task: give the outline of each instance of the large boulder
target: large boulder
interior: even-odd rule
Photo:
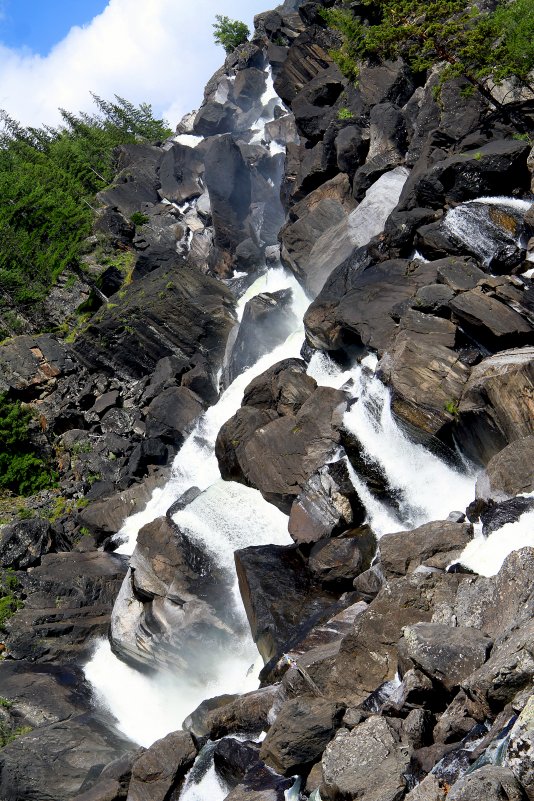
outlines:
[[[491,499],[497,502],[512,498],[520,494],[534,492],[534,474],[525,469],[525,465],[529,463],[534,452],[534,436],[527,436],[512,443],[504,448],[491,458],[484,471],[478,476],[476,486],[476,498],[487,501]]]
[[[287,701],[282,707],[261,746],[260,757],[267,764],[283,775],[292,775],[309,770],[314,763],[319,760],[325,748],[339,727],[345,710],[344,705],[320,698],[302,697]]]
[[[465,453],[470,457],[485,464],[508,444],[534,434],[534,409],[532,400],[534,387],[534,347],[502,351],[485,359],[473,368],[460,400],[457,425],[459,440]]]
[[[524,791],[512,772],[509,768],[489,764],[481,767],[458,780],[452,787],[446,797],[452,801],[478,801],[482,799],[489,801],[499,801],[504,797],[510,801],[524,801],[525,797]]]
[[[383,717],[373,716],[350,732],[345,729],[340,730],[334,739],[326,748],[322,761],[323,781],[320,787],[321,798],[327,801],[354,801],[359,798],[368,801],[397,801],[403,794],[406,788],[406,774],[410,760],[409,750],[401,740],[398,732],[390,720]]]
[[[417,668],[449,691],[457,689],[463,680],[486,662],[493,643],[491,639],[474,628],[464,627],[452,627],[435,623],[419,623],[412,626],[406,626],[403,631],[403,637],[399,643],[398,648],[402,670]]]
[[[446,521],[434,521],[407,532],[406,531],[384,535],[380,540],[380,561],[382,569],[388,576],[395,577],[414,572],[421,564],[431,568],[444,569],[452,562],[456,561],[458,557],[472,537],[473,529],[469,523],[459,523]]]
[[[127,801],[166,801],[170,793],[178,792],[186,773],[194,762],[197,752],[192,736],[188,732],[176,731],[155,742],[133,762],[131,778],[128,791]]]
[[[347,401],[343,392],[326,387],[316,387],[310,392],[315,383],[312,379],[298,382],[306,387],[307,398],[294,412],[272,398],[273,380],[280,386],[275,368],[271,368],[245,390],[244,406],[221,428],[216,443],[216,453],[223,478],[236,480],[258,489],[266,499],[278,506],[282,511],[289,512],[293,500],[300,492],[308,478],[330,458],[339,440],[339,430]],[[288,390],[290,398],[293,393],[291,386]],[[266,404],[277,408],[265,408]]]
[[[59,550],[67,550],[67,544],[56,534],[49,521],[37,518],[26,520],[21,520],[4,527],[0,533],[0,566],[6,568],[19,569],[23,570],[39,564],[42,556],[47,553]]]
[[[253,637],[260,653],[266,662],[279,653],[283,643],[295,636],[298,626],[311,627],[336,600],[336,596],[321,588],[320,584],[306,568],[301,554],[296,546],[250,546],[235,552],[236,565],[240,591]]]
[[[200,738],[207,736],[211,739],[215,740],[235,733],[255,735],[268,728],[269,713],[276,701],[279,694],[279,685],[265,687],[239,696],[224,696],[202,702],[184,721],[183,727],[192,733],[195,737]]]

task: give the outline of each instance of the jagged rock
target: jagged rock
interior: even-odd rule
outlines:
[[[306,84],[324,70],[331,67],[332,62],[328,52],[331,46],[330,40],[326,38],[325,33],[313,25],[312,27],[303,31],[293,42],[281,67],[278,71],[274,83],[275,90],[286,105],[290,105],[297,94]]]
[[[414,296],[418,288],[434,281],[436,273],[432,263],[410,262],[403,260],[390,260],[374,265],[366,248],[360,248],[345,262],[332,273],[318,296],[308,309],[304,318],[307,337],[312,346],[322,349],[334,350],[342,346],[344,341],[352,341],[372,348],[382,354],[389,344],[397,329],[394,314],[396,307]]]
[[[90,327],[77,339],[74,349],[77,358],[93,372],[98,371],[125,379],[138,379],[153,372],[160,359],[169,356],[185,354],[191,361],[201,348],[215,373],[222,361],[227,336],[234,325],[234,302],[230,291],[220,282],[187,265],[183,265],[178,272],[164,268],[157,269],[140,281],[135,281],[127,288],[125,296],[93,318]]]
[[[408,666],[420,669],[432,679],[442,685],[448,692],[458,688],[463,681],[486,661],[493,643],[491,639],[475,629],[466,627],[453,627],[432,623],[419,623],[403,628],[403,636],[398,645],[401,669],[405,670]]]
[[[299,134],[311,142],[315,142],[323,137],[333,117],[334,111],[333,107],[344,88],[344,81],[339,70],[335,65],[321,72],[304,86],[292,100],[291,107]]]
[[[209,646],[216,662],[216,654],[222,652],[242,626],[236,612],[226,599],[232,579],[196,546],[166,517],[161,517],[143,527],[138,534],[136,548],[130,560],[130,568],[115,603],[111,623],[111,639],[113,648],[127,660],[142,666],[158,664],[184,670],[194,667],[195,681],[209,680],[211,666],[199,667],[205,662],[201,655]]]
[[[375,565],[363,572],[354,579],[353,586],[357,593],[365,602],[369,602],[374,599],[384,584],[386,579],[379,565]]]
[[[458,353],[450,348],[435,343],[425,334],[412,334],[408,332],[397,337],[394,347],[381,362],[381,369],[386,381],[393,388],[392,409],[399,418],[427,435],[435,435],[447,424],[454,420],[458,400],[469,377],[469,368],[463,364]]]
[[[428,710],[420,709],[412,709],[403,722],[402,727],[402,733],[403,739],[406,739],[412,748],[416,750],[428,746],[432,739],[432,722],[433,716]]]
[[[68,544],[58,537],[48,520],[37,518],[26,520],[21,520],[2,528],[0,536],[0,566],[17,570],[24,570],[39,564],[42,556],[52,551],[67,549]]]
[[[326,586],[336,586],[340,588],[350,589],[356,575],[368,569],[376,551],[376,537],[368,526],[363,526],[359,529],[350,530],[341,538],[328,539],[316,542],[311,551],[308,564],[309,571]]]
[[[479,342],[485,345],[492,350],[501,350],[505,348],[518,347],[532,343],[534,339],[534,329],[525,317],[497,299],[486,294],[480,287],[463,293],[450,301],[449,305],[452,311],[454,319]]]
[[[133,762],[132,773],[127,797],[128,801],[164,801],[168,798],[170,793],[177,793],[187,771],[192,765],[197,753],[197,749],[191,736],[188,732],[178,731],[169,734],[152,745]]]
[[[280,776],[262,764],[254,766],[248,770],[242,782],[226,796],[226,801],[283,801],[286,797],[284,793],[293,786],[295,780]]]
[[[79,792],[76,796],[76,801],[126,801],[128,792],[128,787],[131,776],[131,771],[133,760],[136,756],[135,752],[131,752],[125,756],[114,760],[103,769],[95,783],[92,783],[91,779],[86,779],[82,785]],[[90,785],[90,789],[85,789],[86,785]]]
[[[476,266],[474,262],[468,257],[459,257],[451,256],[434,263],[437,268],[437,281],[446,285],[456,292],[469,290],[475,288],[479,281],[483,280],[486,276],[484,272]]]
[[[452,787],[447,795],[448,801],[479,801],[484,798],[488,801],[498,801],[504,797],[511,801],[524,801],[525,797],[522,788],[512,772],[507,768],[494,765],[485,765],[459,779]]]
[[[25,399],[30,400],[37,396],[42,392],[46,393],[47,386],[52,387],[58,377],[73,370],[75,365],[70,354],[63,344],[46,334],[36,336],[24,335],[12,338],[0,348],[0,392],[6,392],[14,389],[19,395],[24,394]]]
[[[487,501],[491,499],[498,502],[511,498],[523,493],[529,493],[534,491],[534,474],[528,472],[525,468],[534,453],[534,436],[529,436],[515,441],[491,458],[485,470],[478,476],[476,486],[476,498]]]
[[[281,290],[273,293],[262,293],[249,300],[245,307],[236,340],[234,344],[228,369],[230,382],[259,359],[263,355],[271,351],[278,345],[282,343],[296,326],[297,320],[291,308],[292,302],[292,290]]]
[[[508,499],[497,504],[490,504],[488,508],[480,514],[480,518],[483,525],[482,532],[484,536],[488,536],[493,532],[498,530],[507,524],[517,522],[523,514],[534,509],[534,498],[529,498],[520,497]]]
[[[431,709],[436,705],[436,696],[434,687],[430,678],[420,671],[412,668],[405,672],[400,685],[395,693],[393,704],[396,710],[405,709],[419,709],[417,708]]]
[[[534,695],[531,695],[513,727],[511,731],[505,758],[505,766],[510,769],[525,791],[529,799],[534,798]]]
[[[283,775],[290,775],[307,771],[319,758],[339,727],[345,710],[345,706],[320,698],[308,698],[304,697],[290,700],[283,705],[261,746],[260,757],[270,766]]]
[[[9,619],[6,651],[12,659],[46,662],[73,662],[87,657],[92,647],[91,638],[106,635],[109,625],[111,609],[127,568],[127,558],[115,554],[94,551],[86,553],[70,552],[43,555],[39,566],[30,569],[24,580],[25,605]]]
[[[482,722],[480,714],[480,708],[470,700],[464,691],[460,690],[441,716],[438,722],[434,728],[433,736],[435,743],[445,743],[456,742],[463,739],[473,728],[477,722]]]
[[[297,544],[315,542],[325,537],[333,536],[350,527],[355,527],[364,522],[365,510],[351,482],[345,460],[336,462],[325,465],[310,477],[304,486],[302,491],[292,504],[288,526],[289,533]]]
[[[401,107],[408,100],[415,88],[410,70],[402,60],[386,61],[376,66],[363,65],[359,78],[359,87],[363,100],[371,106],[375,106],[381,103],[389,102]]]
[[[236,733],[257,734],[268,727],[268,715],[279,694],[279,689],[278,685],[264,687],[240,696],[225,696],[202,703],[184,722],[183,726],[198,738],[206,736],[214,740]],[[216,706],[213,701],[217,702]]]
[[[250,546],[235,552],[236,565],[240,591],[254,641],[266,662],[278,653],[281,647],[294,633],[296,627],[306,622],[310,626],[334,603],[335,597],[321,588],[319,584],[305,568],[303,557],[295,546]]]
[[[396,801],[406,789],[405,775],[409,764],[409,751],[390,721],[386,718],[373,716],[350,732],[342,729],[327,747],[322,759],[323,781],[320,788],[321,797],[327,801],[341,801],[341,799],[363,799],[367,801]]]
[[[472,537],[474,528],[468,523],[458,523],[446,521],[434,521],[407,532],[402,532],[384,535],[379,541],[381,569],[389,576],[398,576],[413,572],[416,568],[423,564],[431,568],[445,569],[447,565],[456,560]]]
[[[232,738],[223,738],[216,745],[213,754],[214,763],[216,771],[223,779],[229,787],[233,788],[242,780],[249,769],[260,761],[259,754],[260,745],[247,741],[243,742]]]
[[[144,204],[155,204],[159,200],[157,189],[159,187],[158,170],[164,151],[159,147],[143,144],[132,143],[118,146],[117,160],[120,171],[116,176],[112,186],[99,192],[96,197],[103,205],[118,209],[123,216],[129,219],[134,212],[142,211]]]
[[[223,478],[230,478],[259,489],[263,496],[284,511],[289,512],[291,504],[313,472],[327,461],[339,439],[339,428],[346,401],[344,392],[317,386],[296,412],[278,415],[271,409],[260,410],[246,406],[223,425],[217,438],[216,453]],[[270,404],[274,387],[280,374],[273,367],[249,385],[245,393],[244,404]],[[290,385],[288,394],[291,402],[292,390]],[[305,383],[307,390],[311,385],[309,380]],[[279,401],[277,410],[283,410]]]
[[[459,403],[459,418],[457,424],[457,435],[463,450],[469,457],[485,464],[508,444],[534,433],[534,410],[532,404],[532,397],[534,381],[534,347],[505,351],[486,358],[473,368]]]
[[[162,159],[159,171],[159,175],[161,186],[158,191],[161,198],[166,199],[179,204],[202,195],[203,189],[200,178],[204,170],[202,158],[197,150],[174,142],[172,147],[166,151]]]

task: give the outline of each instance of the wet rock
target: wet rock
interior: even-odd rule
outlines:
[[[284,792],[288,790],[294,785],[294,779],[285,778],[277,774],[266,766],[262,765],[257,765],[248,770],[242,782],[226,796],[226,801],[283,801],[286,797]]]
[[[511,801],[524,801],[524,793],[513,773],[507,768],[494,765],[486,765],[456,781],[446,797],[452,801],[478,801],[482,798],[488,801],[496,801],[505,797]]]
[[[534,436],[529,436],[515,441],[491,458],[484,472],[478,476],[476,486],[476,498],[486,501],[491,499],[498,502],[511,498],[523,493],[529,493],[534,491],[534,475],[524,468],[534,453]]]
[[[173,143],[172,147],[167,150],[163,156],[160,167],[159,174],[161,185],[159,192],[160,197],[176,203],[181,204],[188,200],[199,197],[202,193],[203,189],[200,178],[204,170],[202,158],[196,149],[177,143]]]
[[[482,530],[483,536],[488,536],[493,532],[498,530],[507,524],[517,522],[523,514],[534,509],[534,498],[517,497],[509,499],[496,504],[491,504],[488,509],[481,513],[481,520],[483,525]]]
[[[242,742],[238,740],[228,737],[219,741],[215,747],[213,757],[216,771],[231,788],[235,787],[244,777],[247,772],[251,767],[259,762],[259,753],[260,745],[248,741]]]
[[[453,627],[432,623],[419,623],[412,626],[406,626],[403,631],[403,638],[398,645],[399,656],[402,669],[413,666],[421,670],[444,687],[448,691],[458,688],[462,681],[482,665],[486,661],[492,646],[492,640],[475,629],[464,627]]]
[[[234,344],[228,369],[230,383],[247,368],[253,364],[264,354],[272,351],[277,345],[281,344],[296,326],[297,320],[291,308],[292,302],[292,290],[281,290],[274,293],[261,293],[246,303],[236,340]]]
[[[394,801],[400,797],[406,788],[405,774],[409,764],[409,750],[406,744],[402,743],[398,734],[388,719],[374,716],[355,728],[350,732],[342,729],[327,747],[322,760],[323,782],[320,788],[321,797],[329,801],[341,801],[341,799],[365,799],[365,801]]]
[[[333,536],[350,527],[355,527],[364,522],[365,510],[352,484],[345,461],[341,460],[323,466],[309,478],[300,494],[292,504],[288,526],[289,533],[297,544],[315,542],[325,537]]]
[[[190,541],[167,517],[161,517],[143,527],[138,534],[136,548],[130,560],[130,567],[114,606],[111,624],[111,639],[113,648],[127,660],[142,667],[159,665],[187,670],[194,666],[195,681],[209,681],[214,664],[242,626],[233,608],[225,599],[232,580],[222,568],[217,567],[207,555]],[[202,656],[207,646],[213,654],[213,662],[209,665]]]
[[[62,540],[53,529],[49,521],[37,518],[26,520],[21,520],[2,528],[0,536],[0,565],[5,568],[11,568],[15,570],[24,570],[39,564],[42,556],[47,553],[58,550],[68,549],[68,543]]]
[[[416,709],[420,708],[429,709],[433,709],[436,704],[436,696],[434,687],[430,678],[420,671],[416,669],[411,668],[404,673],[401,683],[394,695],[392,700],[393,706],[396,710]]]
[[[368,569],[376,551],[376,537],[368,526],[364,526],[360,529],[350,530],[341,538],[328,539],[316,542],[311,551],[308,563],[309,569],[318,580],[325,586],[333,586],[347,590],[351,588],[355,576]]]
[[[472,537],[473,529],[470,524],[445,521],[434,521],[407,532],[402,532],[384,535],[380,540],[380,558],[382,570],[389,576],[398,576],[413,572],[416,568],[423,564],[429,567],[444,569],[452,562],[456,560]]]
[[[287,701],[282,707],[261,746],[260,756],[267,764],[283,775],[290,775],[307,771],[321,756],[325,748],[333,737],[340,724],[345,710],[345,706],[320,698],[308,698],[302,697]]]
[[[234,733],[257,734],[268,727],[268,715],[279,694],[279,687],[275,685],[266,687],[238,696],[224,696],[202,702],[199,706],[184,722],[184,728],[190,731],[197,738],[208,736],[212,741]]]
[[[140,756],[133,762],[131,779],[128,792],[128,801],[164,801],[168,798],[170,793],[177,792],[187,771],[192,765],[197,753],[192,737],[188,732],[178,731],[169,734],[152,745]]]
[[[528,347],[522,349],[505,351],[486,358],[473,368],[459,404],[457,435],[464,451],[469,457],[485,464],[508,444],[534,433],[534,409],[532,403],[532,396],[534,381],[534,348]]]
[[[240,591],[254,641],[265,661],[271,660],[299,624],[316,619],[334,602],[335,597],[322,589],[319,584],[306,569],[302,555],[296,547],[267,545],[250,547],[235,551],[236,565]]]
[[[274,410],[278,415],[291,414],[297,414],[305,403],[312,395],[316,387],[316,381],[306,374],[307,366],[302,359],[286,359],[274,365],[252,381],[245,389],[243,401],[243,406],[249,406],[259,409]]]

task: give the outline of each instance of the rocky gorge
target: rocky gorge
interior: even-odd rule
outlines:
[[[32,439],[58,463],[59,486],[26,499],[2,498],[0,561],[16,600],[4,627],[0,673],[0,798],[4,801],[241,801],[350,801],[534,799],[534,288],[534,150],[511,119],[465,90],[461,79],[450,80],[436,99],[437,70],[416,74],[401,60],[362,66],[357,87],[341,75],[330,54],[337,40],[319,12],[332,2],[288,0],[256,18],[253,39],[235,50],[208,83],[200,110],[184,118],[167,142],[121,146],[116,181],[100,194],[84,272],[53,287],[35,322],[0,346],[0,391],[33,409]],[[71,320],[90,298],[91,315],[67,337],[49,332],[59,320]],[[534,99],[526,92],[511,102],[532,131]]]

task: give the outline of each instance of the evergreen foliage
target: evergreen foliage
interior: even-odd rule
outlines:
[[[30,495],[55,484],[57,476],[47,463],[35,451],[31,444],[28,424],[31,418],[31,413],[18,402],[11,402],[7,400],[5,395],[0,395],[0,490],[7,489],[21,495]]]
[[[245,23],[236,20],[232,20],[228,17],[220,14],[216,16],[217,22],[213,24],[215,42],[223,46],[227,54],[231,53],[240,45],[246,42],[250,35],[250,31]]]
[[[463,77],[488,100],[492,100],[488,86],[489,82],[498,83],[507,78],[526,84],[530,73],[534,67],[534,4],[532,0],[502,0],[491,14],[480,10],[469,0],[361,0],[356,13],[348,6],[323,9],[323,15],[329,26],[341,32],[341,47],[332,54],[342,73],[353,80],[357,80],[360,62],[367,60],[404,58],[415,71],[424,71],[439,63],[444,63],[439,85],[454,77]]]
[[[82,240],[90,234],[92,219],[91,200],[95,193],[110,183],[115,173],[114,150],[118,145],[130,142],[157,142],[170,134],[163,120],[154,119],[149,104],[137,106],[118,96],[115,103],[93,96],[99,111],[92,115],[81,113],[76,115],[61,109],[63,123],[60,127],[24,128],[4,111],[0,112],[2,127],[0,134],[0,288],[9,301],[17,305],[32,303],[43,298],[50,287],[66,267],[77,264]]]

